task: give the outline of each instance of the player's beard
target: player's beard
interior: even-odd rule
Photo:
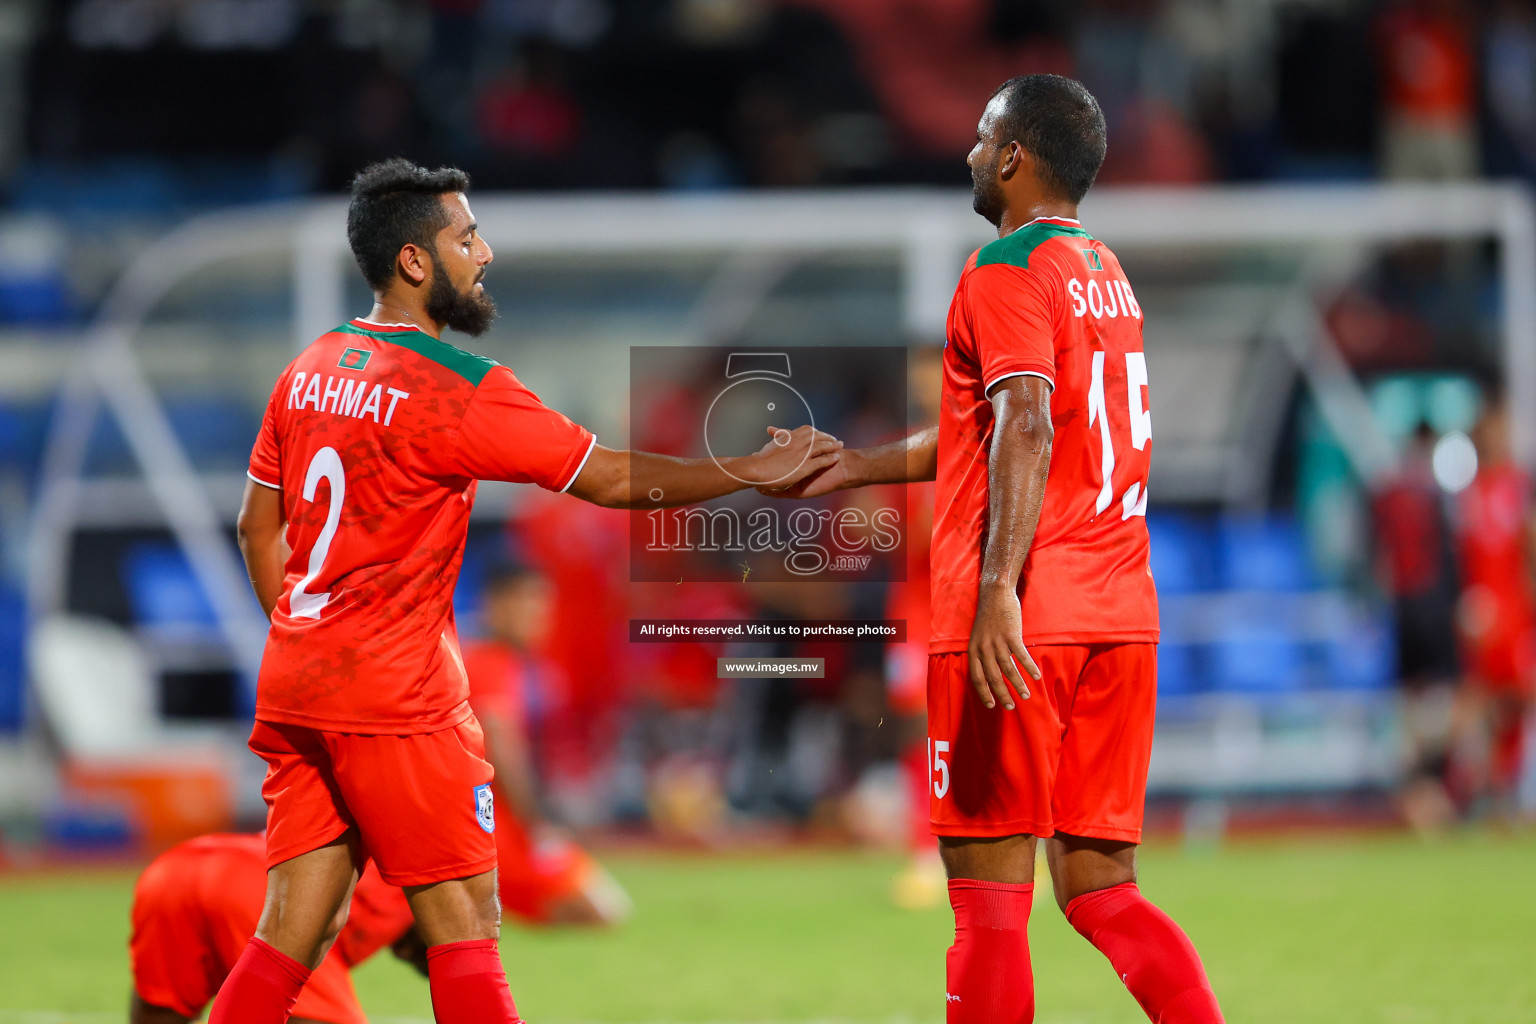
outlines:
[[[982,163],[982,167],[972,170],[973,186],[973,210],[995,226],[1000,226],[1003,210],[1003,196],[1000,182],[995,178],[995,168]],[[982,179],[983,172],[994,176],[987,179]]]
[[[477,337],[485,333],[497,315],[496,304],[482,287],[477,293],[474,283],[464,292],[457,291],[445,273],[438,273],[434,267],[434,274],[427,298],[426,313],[432,320],[453,330],[471,337]]]

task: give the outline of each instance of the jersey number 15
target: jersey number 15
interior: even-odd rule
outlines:
[[[1115,450],[1111,433],[1105,387],[1105,351],[1096,351],[1092,357],[1092,375],[1089,396],[1089,426],[1098,425],[1101,444],[1102,487],[1097,498],[1095,515],[1102,514],[1113,501],[1113,473],[1116,463]],[[1152,438],[1151,415],[1143,400],[1144,389],[1149,385],[1144,352],[1127,352],[1125,356],[1128,412],[1132,449],[1143,451]],[[1138,515],[1145,516],[1147,504],[1146,482],[1144,478],[1130,483],[1121,500],[1122,520]]]

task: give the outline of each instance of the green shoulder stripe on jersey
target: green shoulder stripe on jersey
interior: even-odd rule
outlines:
[[[336,329],[333,333],[362,335],[406,348],[456,373],[477,387],[489,371],[500,364],[494,360],[465,351],[451,344],[431,337],[417,330],[394,332],[372,331],[347,322]]]
[[[1004,264],[1027,268],[1031,254],[1040,245],[1053,238],[1063,236],[1082,238],[1092,240],[1092,236],[1082,228],[1050,221],[1039,221],[1025,226],[981,248],[977,256],[977,267],[995,264]]]

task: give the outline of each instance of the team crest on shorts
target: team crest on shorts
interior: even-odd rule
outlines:
[[[477,821],[481,828],[488,833],[494,832],[495,825],[494,814],[494,802],[491,784],[484,784],[474,787],[475,804]]]

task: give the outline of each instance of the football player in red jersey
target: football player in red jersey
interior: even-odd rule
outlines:
[[[505,561],[489,568],[482,589],[481,619],[485,636],[463,647],[471,707],[484,732],[487,758],[495,768],[497,867],[500,900],[504,911],[535,925],[617,925],[629,917],[633,904],[618,882],[584,849],[548,824],[542,812],[529,720],[530,708],[562,701],[570,691],[557,665],[537,652],[549,632],[552,600],[549,581],[534,568]]]
[[[386,881],[404,888],[426,944],[434,1013],[441,1024],[488,1024],[518,1020],[499,959],[494,802],[482,734],[471,712],[451,606],[478,479],[534,483],[608,507],[670,507],[712,499],[750,486],[789,484],[836,461],[841,443],[809,426],[777,430],[758,453],[722,459],[686,459],[605,449],[591,433],[544,405],[505,367],[439,340],[445,327],[476,336],[488,327],[496,310],[481,281],[493,257],[467,201],[468,177],[452,168],[429,171],[399,159],[368,166],[354,181],[347,225],[351,249],[376,298],[370,315],[341,325],[307,347],[278,377],[252,454],[238,531],[251,579],[271,623],[259,677],[251,748],[267,761],[269,885],[260,925],[214,1002],[210,1024],[276,1024],[287,1019],[295,997],[342,924],[359,865],[371,858]]]
[[[212,834],[186,841],[160,855],[146,867],[135,886],[131,914],[130,956],[133,985],[129,1024],[184,1024],[199,1018],[256,929],[266,888],[265,841],[262,835]],[[353,894],[348,921],[336,943],[301,991],[290,1019],[297,1024],[367,1024],[350,982],[350,970],[385,946],[420,968],[425,967],[408,904],[399,889],[385,884],[372,866],[361,875]]]
[[[976,210],[998,227],[999,237],[968,260],[949,311],[940,425],[884,447],[849,451],[826,471],[786,490],[805,497],[845,486],[937,478],[932,555],[932,619],[927,680],[933,831],[939,836],[957,927],[947,961],[947,1011],[949,1024],[1023,1024],[1033,1019],[1034,997],[1026,943],[1038,839],[1044,838],[1056,898],[1072,925],[1104,954],[1149,1017],[1160,1024],[1209,1024],[1223,1019],[1201,962],[1185,932],[1140,894],[1135,873],[1154,720],[1158,615],[1144,519],[1151,436],[1141,308],[1112,251],[1082,228],[1076,212],[1106,153],[1105,123],[1097,102],[1079,83],[1056,75],[1030,75],[1005,82],[987,104],[970,157]]]

